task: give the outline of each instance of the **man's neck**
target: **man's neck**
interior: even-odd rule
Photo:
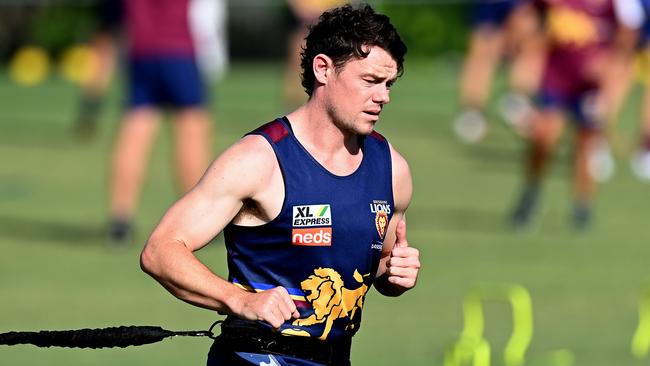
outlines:
[[[322,165],[331,172],[338,175],[348,175],[355,171],[361,162],[363,155],[360,145],[358,135],[341,129],[332,121],[327,114],[306,104],[286,116],[291,123],[294,134],[298,140],[309,153]]]
[[[359,151],[359,136],[352,132],[341,128],[334,122],[326,111],[318,106],[311,104],[312,100],[286,116],[290,121],[296,137],[303,145],[312,147],[319,150],[319,152],[327,154],[335,154],[340,152],[344,148],[350,155],[356,155]]]

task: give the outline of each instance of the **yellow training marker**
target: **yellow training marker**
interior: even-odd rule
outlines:
[[[65,50],[61,58],[59,65],[59,71],[64,78],[69,81],[78,84],[84,84],[91,78],[97,67],[97,61],[95,56],[89,47],[85,45],[74,45]]]
[[[24,46],[17,51],[11,60],[9,67],[9,77],[15,82],[20,85],[27,86],[33,86],[43,81],[47,76],[49,72],[50,66],[49,58],[44,49],[34,46]]]

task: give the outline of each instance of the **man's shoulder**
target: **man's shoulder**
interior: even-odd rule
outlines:
[[[248,164],[258,165],[267,164],[269,159],[276,160],[273,148],[265,135],[252,133],[244,136],[236,143],[228,149],[230,153],[228,157],[233,158]]]
[[[257,134],[247,134],[229,147],[216,158],[211,167],[211,170],[221,171],[225,171],[229,173],[246,170],[262,173],[270,166],[273,166],[273,162],[276,160],[273,148],[264,136]]]
[[[278,143],[289,135],[289,129],[286,124],[279,119],[274,120],[266,123],[252,131],[246,135],[260,135],[265,137],[269,142],[274,143]]]
[[[242,199],[251,197],[269,181],[276,173],[278,166],[273,149],[269,143],[262,135],[246,135],[228,148],[214,160],[202,180],[203,186],[218,188],[217,191],[221,192],[225,190]]]
[[[393,176],[399,181],[406,180],[410,182],[411,178],[411,174],[409,165],[405,157],[401,153],[396,150],[392,144],[389,144],[390,148],[391,162],[393,172]]]
[[[388,143],[390,151],[391,157],[391,159],[394,166],[395,164],[402,165],[406,165],[408,168],[408,164],[406,158],[395,148],[393,144],[389,143]]]
[[[393,187],[395,207],[400,211],[405,211],[409,205],[411,200],[413,187],[411,172],[407,160],[390,144],[392,172]]]

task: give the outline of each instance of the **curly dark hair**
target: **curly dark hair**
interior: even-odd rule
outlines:
[[[403,72],[403,63],[407,48],[387,16],[375,12],[371,6],[366,4],[356,7],[351,5],[347,5],[329,10],[321,15],[318,22],[310,28],[306,41],[301,53],[302,84],[307,94],[311,97],[315,83],[315,77],[312,66],[315,55],[324,54],[332,59],[337,70],[343,67],[348,60],[366,58],[369,53],[363,49],[368,46],[377,46],[387,51],[396,60],[399,77]]]

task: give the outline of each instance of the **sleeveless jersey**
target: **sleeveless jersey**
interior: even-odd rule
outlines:
[[[260,291],[279,286],[286,287],[300,313],[300,318],[285,322],[281,328],[282,334],[315,337],[325,341],[352,335],[358,330],[366,294],[374,280],[388,223],[394,211],[390,152],[388,143],[383,136],[375,132],[360,139],[363,155],[362,162],[355,172],[347,176],[334,175],[317,162],[296,139],[286,118],[279,118],[249,133],[263,136],[272,145],[283,176],[285,191],[281,211],[275,219],[261,226],[241,226],[230,224],[224,230],[228,259],[229,281],[250,291]]]

